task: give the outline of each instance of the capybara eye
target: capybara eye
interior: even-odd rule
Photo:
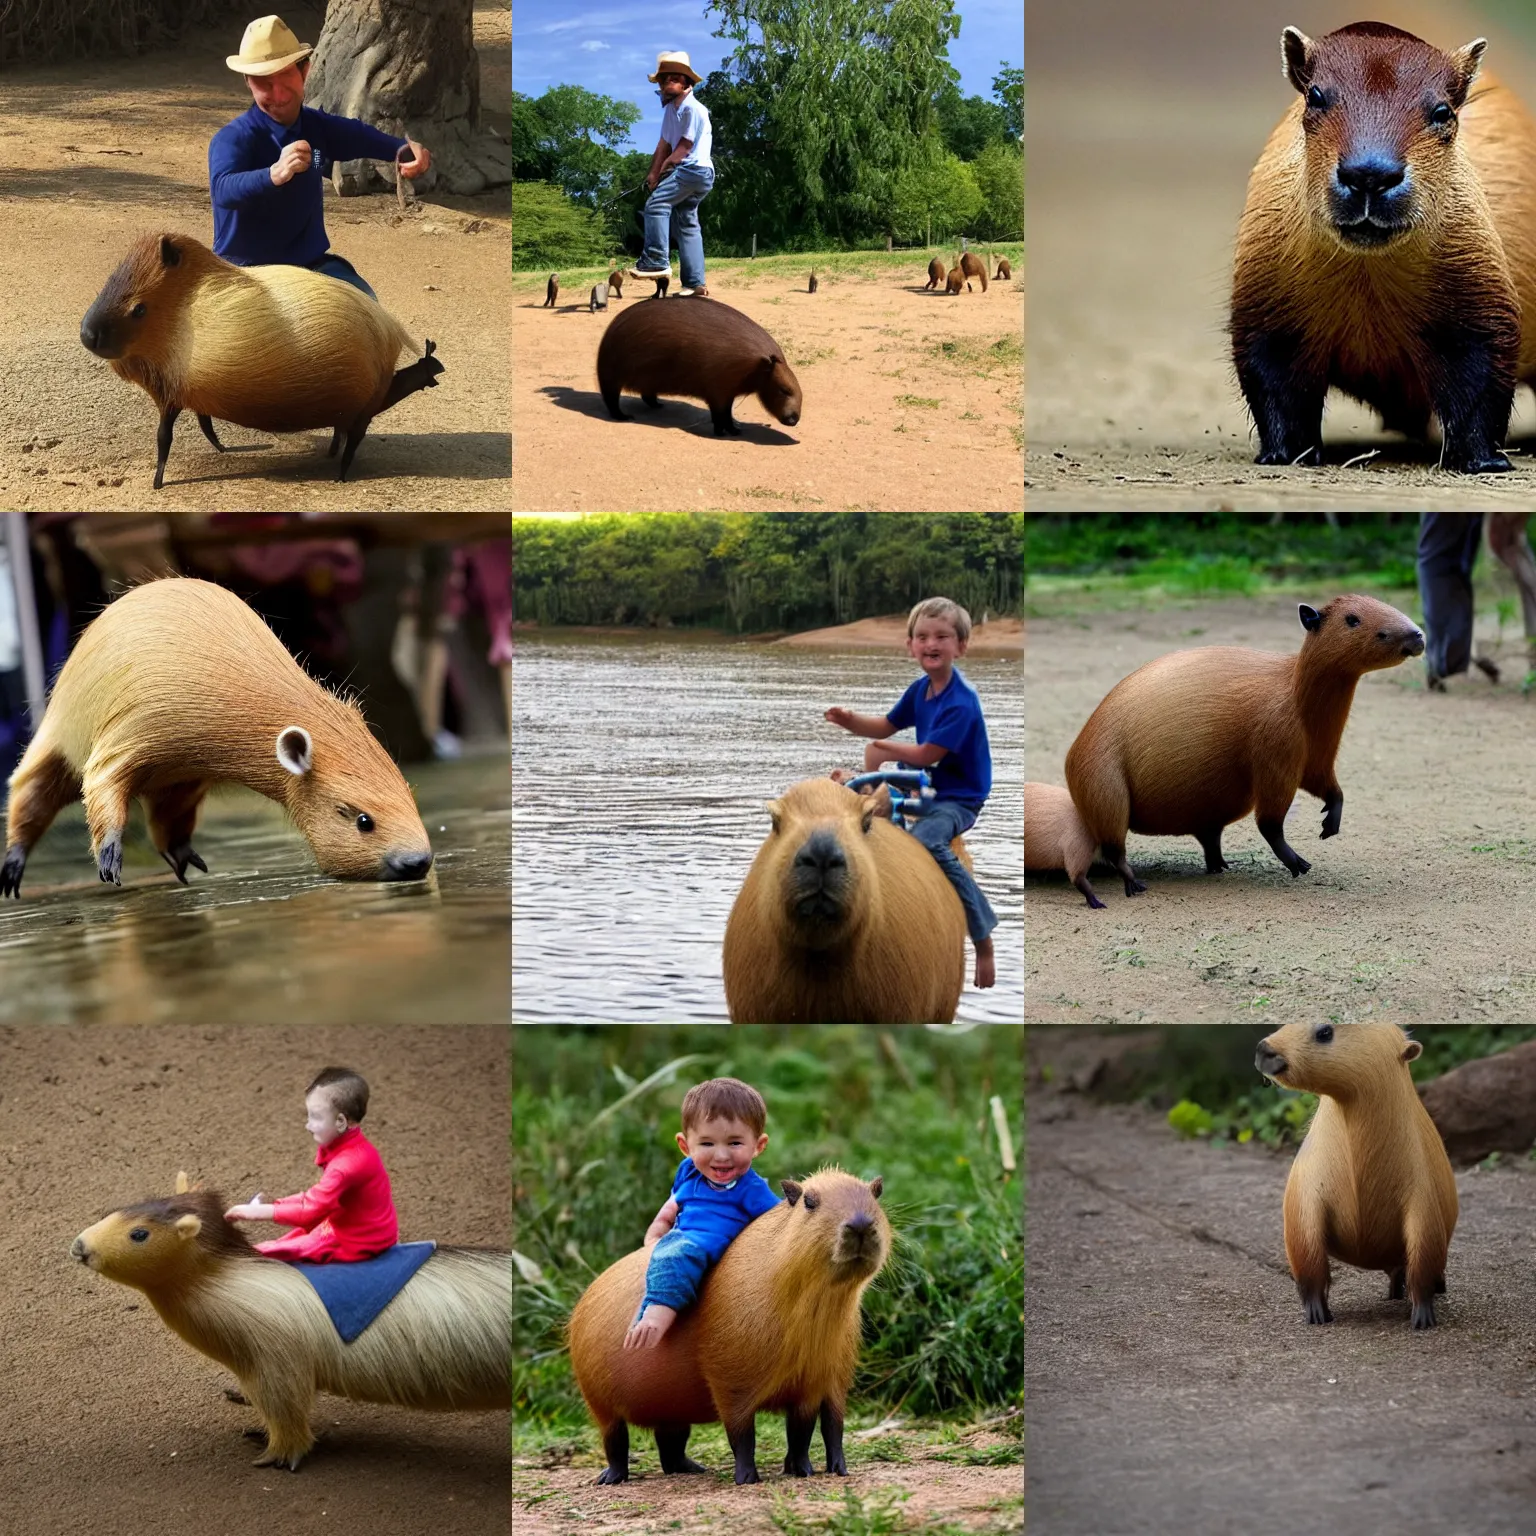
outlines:
[[[1358,627],[1360,622],[1359,617],[1353,614],[1348,614],[1345,620],[1346,625],[1351,628]]]
[[[819,1207],[819,1197],[810,1191],[806,1191],[803,1197],[804,1208],[808,1211],[813,1211]]]
[[[130,318],[137,320],[143,318],[147,311],[146,305],[141,302],[133,306],[130,312]]]
[[[1332,1042],[1335,1033],[1333,1025],[1328,1024],[1317,1027],[1314,1033],[1314,1041],[1319,1044],[1326,1044]]]
[[[149,1239],[150,1234],[148,1229],[141,1227],[136,1227],[130,1231],[129,1236],[130,1241],[137,1243],[143,1243]]]
[[[1454,116],[1451,106],[1446,102],[1442,102],[1435,107],[1430,114],[1429,120],[1432,125],[1443,126],[1452,121]]]
[[[371,832],[374,828],[374,823],[372,818],[366,813],[358,813],[356,820],[357,829],[361,832],[366,833]]]
[[[1320,111],[1325,110],[1327,103],[1325,95],[1319,87],[1314,85],[1309,88],[1306,98],[1306,104],[1309,109]]]

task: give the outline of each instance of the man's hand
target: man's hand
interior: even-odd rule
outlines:
[[[845,729],[852,729],[853,712],[844,707],[834,706],[825,710],[824,717],[828,722]]]
[[[409,180],[413,180],[423,174],[430,168],[431,162],[430,152],[422,145],[407,137],[407,144],[415,159],[408,161],[397,161],[399,174]]]
[[[282,185],[309,169],[313,158],[310,144],[303,140],[297,140],[283,148],[279,160],[270,167],[270,176],[274,185]]]

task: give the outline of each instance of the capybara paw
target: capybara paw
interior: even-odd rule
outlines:
[[[735,1474],[734,1480],[737,1485],[756,1484],[762,1482],[755,1466],[747,1469],[738,1469]]]
[[[1086,898],[1088,907],[1092,909],[1107,910],[1106,904],[1095,895],[1091,894]]]
[[[1129,878],[1124,880],[1125,896],[1130,897],[1143,893],[1147,890],[1146,884],[1138,879]]]
[[[782,1470],[788,1475],[798,1477],[808,1477],[814,1475],[814,1468],[808,1455],[803,1455],[798,1458],[792,1455],[786,1455]]]
[[[122,847],[120,837],[114,834],[103,844],[98,859],[99,878],[103,882],[121,886]]]
[[[710,1469],[685,1456],[676,1464],[662,1469],[669,1475],[684,1475],[709,1474]]]
[[[1484,455],[1470,455],[1456,466],[1462,474],[1477,474],[1502,473],[1511,470],[1513,466],[1510,461],[1503,453],[1495,451]]]
[[[0,897],[14,896],[19,900],[22,877],[27,857],[27,850],[20,844],[10,846],[6,853],[3,862],[0,866]]]
[[[1328,1324],[1334,1321],[1325,1297],[1320,1296],[1304,1299],[1303,1303],[1307,1324]]]
[[[169,864],[181,884],[187,884],[185,872],[189,866],[194,867],[203,873],[208,873],[207,866],[188,841],[162,851],[162,857]]]
[[[628,1473],[612,1467],[606,1467],[596,1480],[596,1485],[613,1485],[626,1482],[630,1479]]]
[[[1295,879],[1310,871],[1311,863],[1298,855],[1293,855],[1293,859],[1286,864]]]
[[[1319,449],[1315,445],[1300,453],[1293,453],[1284,448],[1273,448],[1262,451],[1255,459],[1257,465],[1292,465],[1302,467],[1317,467],[1321,461]]]
[[[1414,1303],[1412,1313],[1412,1329],[1418,1331],[1435,1327],[1436,1322],[1432,1300]]]
[[[836,1458],[829,1458],[826,1472],[830,1475],[845,1476],[849,1475],[845,1457],[840,1453]]]

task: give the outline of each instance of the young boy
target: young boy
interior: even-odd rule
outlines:
[[[661,133],[645,183],[652,191],[644,207],[644,249],[639,262],[629,270],[637,278],[653,278],[670,273],[670,247],[675,242],[679,251],[682,295],[707,296],[703,239],[698,216],[698,205],[711,191],[715,176],[711,155],[712,132],[708,110],[694,96],[693,87],[701,81],[685,51],[667,50],[658,55],[657,71],[647,78],[659,85],[664,107]]]
[[[370,1258],[395,1245],[399,1233],[389,1180],[378,1152],[358,1128],[368,1105],[369,1089],[365,1079],[349,1069],[332,1067],[319,1072],[306,1091],[306,1128],[318,1144],[316,1164],[326,1170],[321,1180],[306,1192],[269,1204],[260,1192],[249,1203],[232,1207],[224,1214],[229,1221],[271,1220],[300,1230],[255,1246],[260,1254],[279,1259],[310,1262],[344,1261]]]
[[[995,984],[994,946],[990,935],[998,921],[988,901],[949,844],[973,826],[992,787],[990,750],[979,696],[953,663],[967,651],[971,627],[969,613],[950,599],[937,596],[918,603],[909,613],[907,649],[924,671],[885,718],[866,716],[837,706],[827,709],[825,719],[857,735],[875,738],[865,750],[865,772],[874,771],[887,761],[930,770],[936,797],[910,830],[929,849],[960,897],[976,955],[975,986],[987,989]],[[884,739],[910,726],[915,726],[916,746]],[[854,776],[838,769],[830,775],[840,783]]]
[[[765,1180],[750,1165],[767,1145],[765,1101],[755,1088],[728,1076],[695,1085],[684,1098],[677,1144],[685,1155],[674,1179],[670,1195],[647,1230],[643,1245],[652,1249],[641,1308],[622,1342],[625,1349],[654,1347],[671,1327],[679,1311],[695,1299],[707,1267],[717,1262],[736,1235],[752,1220],[780,1203]]]

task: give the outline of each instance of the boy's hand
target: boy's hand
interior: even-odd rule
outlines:
[[[232,1207],[225,1212],[225,1219],[230,1221],[253,1220],[271,1220],[274,1208],[265,1202],[265,1196],[258,1191],[250,1202]]]
[[[852,729],[853,712],[843,707],[834,706],[826,709],[824,717],[828,722],[845,729]]]

